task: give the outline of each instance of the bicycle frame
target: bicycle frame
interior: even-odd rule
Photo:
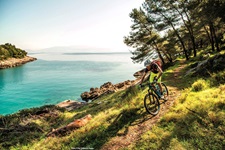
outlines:
[[[148,92],[144,97],[144,105],[148,113],[152,114],[153,115],[157,115],[160,109],[160,104],[159,100],[161,99],[165,101],[167,101],[168,95],[168,90],[166,86],[162,81],[161,85],[162,83],[162,87],[163,95],[161,95],[161,91],[159,92],[157,87],[156,86],[157,83],[150,83],[148,82],[143,85],[146,86],[148,85]]]
[[[148,88],[148,93],[153,93],[159,97],[160,99],[160,96],[157,91],[157,89],[155,85],[156,84],[158,83],[148,83],[149,89]]]
[[[143,86],[147,86],[148,84],[148,92],[149,94],[153,94],[157,96],[157,98],[165,100],[167,100],[168,96],[169,92],[168,94],[168,90],[166,86],[163,82],[161,82],[162,90],[163,91],[158,91],[158,88],[156,86],[157,83],[155,82],[151,83],[147,82],[143,84],[145,85]],[[161,92],[163,92],[163,96],[166,96],[166,98],[164,97],[165,98],[161,98],[162,94],[161,96]],[[159,86],[158,84],[157,86]]]

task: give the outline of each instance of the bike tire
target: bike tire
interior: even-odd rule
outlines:
[[[161,83],[162,87],[163,94],[165,102],[166,101],[167,101],[169,97],[169,92],[167,86],[163,83]]]
[[[159,113],[160,107],[160,103],[158,97],[154,94],[149,93],[145,95],[144,100],[144,105],[146,109],[147,112],[153,115],[157,115]]]

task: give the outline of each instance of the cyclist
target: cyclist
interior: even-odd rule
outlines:
[[[163,98],[162,89],[161,81],[161,77],[163,73],[161,66],[161,62],[158,60],[152,60],[152,61],[148,59],[144,62],[144,66],[146,67],[145,70],[143,77],[142,75],[141,83],[140,85],[142,86],[143,81],[147,73],[150,72],[149,82],[151,83],[156,82],[158,85],[160,89],[161,94],[160,97]]]

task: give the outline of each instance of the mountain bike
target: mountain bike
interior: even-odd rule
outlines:
[[[165,101],[169,100],[168,99],[168,96],[169,94],[167,86],[163,83],[161,83],[162,87],[162,92],[163,94],[161,95],[160,89],[157,83],[155,82],[151,83],[147,83],[147,84],[149,88],[148,89],[148,93],[145,95],[144,100],[144,105],[146,109],[147,112],[153,115],[157,115],[159,112],[160,108],[160,104],[159,100],[161,100],[161,99]]]

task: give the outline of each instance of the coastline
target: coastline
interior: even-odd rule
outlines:
[[[92,98],[87,98],[87,101],[84,100],[80,101],[79,99],[69,99],[65,98],[64,100],[60,101],[52,105],[60,105],[60,103],[63,103],[65,105],[70,105],[68,106],[63,106],[70,110],[83,105],[88,101],[93,101],[102,96],[105,95],[119,91],[124,90],[137,83],[137,77],[139,75],[139,72],[139,71],[134,74],[138,74],[138,75],[134,76],[136,77],[136,79],[132,80],[127,80],[114,84],[109,84],[102,82],[102,85],[99,87],[90,87],[90,90],[90,91],[87,90],[86,92],[88,93],[90,93],[90,95],[93,95]],[[12,58],[2,61],[0,61],[0,69],[15,67],[21,65],[22,65],[28,62],[36,60],[37,59],[29,56],[25,56],[24,58],[20,59]],[[24,109],[20,109],[19,111],[26,109],[31,109],[29,108],[22,108]],[[35,108],[38,106],[34,106]],[[95,89],[93,90],[91,90],[91,89]],[[82,92],[86,93],[85,92],[85,91]],[[18,111],[17,112],[14,113],[18,113]],[[46,105],[41,105],[44,106]],[[73,107],[70,106],[72,105]],[[80,94],[82,94],[81,92]],[[109,85],[111,86],[108,86]]]
[[[25,58],[9,58],[5,60],[0,61],[0,69],[3,69],[10,68],[22,65],[28,62],[34,61],[38,59],[33,57],[27,56],[23,57]]]
[[[100,86],[100,88],[96,87],[97,88],[90,88],[90,91],[83,92],[80,96],[83,102],[80,102],[76,100],[65,100],[55,105],[61,108],[64,108],[69,111],[74,110],[83,106],[89,103],[89,101],[91,102],[104,95],[117,92],[123,90],[125,90],[131,87],[139,84],[144,72],[144,69],[141,69],[133,74],[136,79],[132,80],[128,80],[115,84],[113,84],[110,82],[105,83]],[[149,75],[148,73],[144,79],[145,82],[148,79]]]

